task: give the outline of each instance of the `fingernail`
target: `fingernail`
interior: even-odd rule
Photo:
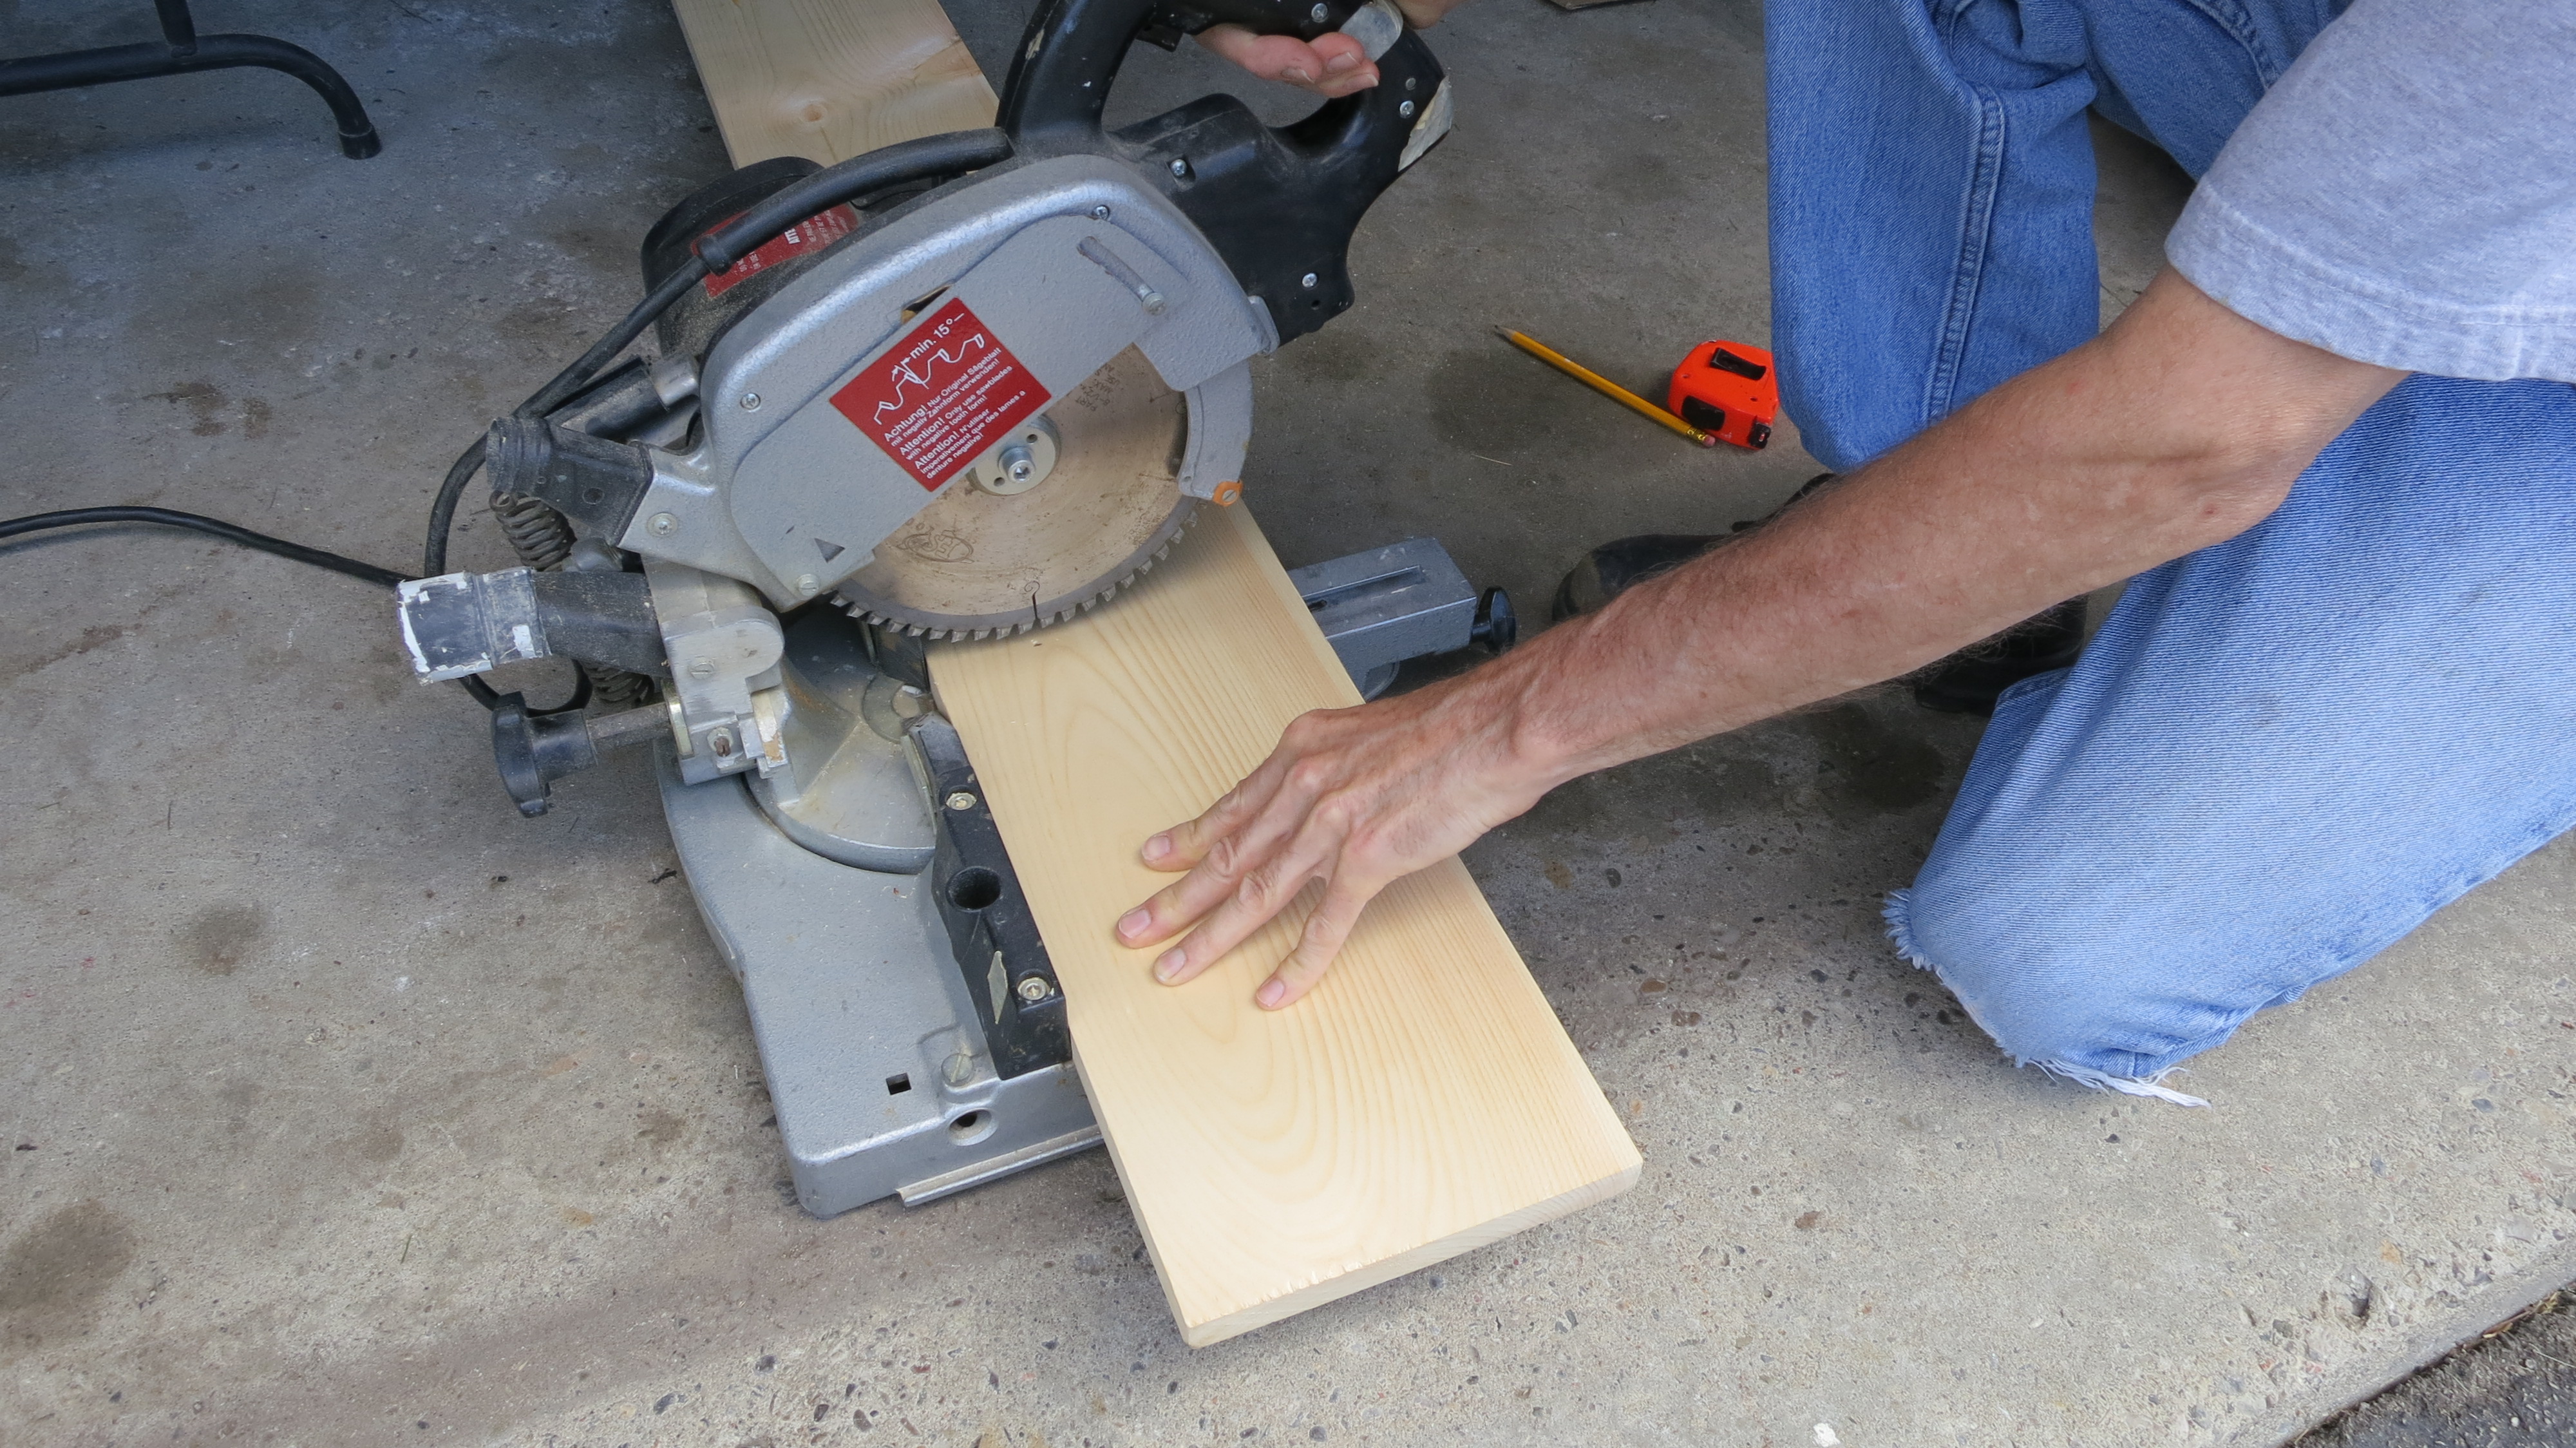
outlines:
[[[1312,83],[1315,77],[1303,67],[1291,67],[1282,71],[1282,78],[1290,83],[1303,85]]]
[[[1183,951],[1176,948],[1165,953],[1154,964],[1153,973],[1160,982],[1169,983],[1183,965]]]
[[[1346,52],[1340,52],[1327,59],[1326,66],[1328,72],[1337,74],[1351,70],[1358,64],[1358,57]]]
[[[1149,863],[1158,861],[1166,857],[1171,851],[1171,844],[1169,832],[1153,835],[1142,847],[1142,858]]]
[[[1150,910],[1140,907],[1124,915],[1117,923],[1116,932],[1122,938],[1131,939],[1143,933],[1150,923]]]
[[[1268,1009],[1276,1008],[1283,1000],[1287,992],[1284,982],[1274,977],[1263,984],[1256,993],[1256,1002],[1261,1008]]]

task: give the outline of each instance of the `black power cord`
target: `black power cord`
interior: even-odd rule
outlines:
[[[790,185],[695,244],[691,256],[580,357],[513,411],[521,420],[546,416],[573,398],[688,290],[809,216],[833,206],[927,181],[941,181],[1009,159],[1014,148],[1004,131],[989,129],[930,136],[889,146],[821,170]],[[139,522],[191,530],[389,588],[409,580],[403,574],[201,515],[143,506],[112,506],[57,511],[0,521],[0,540],[45,530],[83,525]],[[485,462],[486,438],[479,437],[451,465],[434,500],[424,549],[422,578],[445,574],[450,531],[465,488]],[[487,711],[500,707],[503,697],[477,677],[457,680]],[[571,708],[578,708],[590,697],[589,679],[583,674]]]
[[[409,576],[365,562],[257,532],[225,521],[202,515],[147,506],[106,506],[55,511],[0,521],[0,540],[56,529],[100,524],[143,523],[194,531],[280,557],[333,571],[380,587],[394,588],[409,580]],[[459,681],[486,710],[498,708],[500,696],[478,678],[468,677]],[[589,698],[588,676],[582,675],[572,707],[578,707]]]
[[[45,530],[98,524],[143,523],[191,530],[288,559],[326,569],[388,589],[407,581],[409,576],[348,557],[260,533],[208,516],[146,506],[106,506],[55,511],[0,521],[0,541]]]

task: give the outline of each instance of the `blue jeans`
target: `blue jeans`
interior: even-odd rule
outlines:
[[[2191,1102],[2155,1082],[2178,1062],[2223,1041],[2250,1015],[2358,964],[2576,820],[2576,388],[2548,382],[2476,382],[2416,376],[2394,390],[2315,460],[2277,513],[2254,529],[2138,578],[2078,664],[2007,691],[1915,887],[1891,897],[1888,917],[1902,953],[1939,975],[2010,1056],[2094,1085]],[[1767,7],[1774,338],[1786,406],[1812,453],[1839,471],[1860,465],[2004,380],[2091,337],[2098,317],[2087,106],[2160,144],[2195,175],[2339,5],[2313,0],[1832,0]]]

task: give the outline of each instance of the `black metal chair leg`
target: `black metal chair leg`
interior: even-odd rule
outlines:
[[[306,49],[270,37],[244,34],[196,35],[186,0],[155,0],[166,41],[109,47],[0,61],[0,97],[208,70],[249,66],[275,69],[303,81],[321,96],[334,114],[343,155],[351,159],[366,159],[381,153],[382,141],[355,92],[334,68]]]

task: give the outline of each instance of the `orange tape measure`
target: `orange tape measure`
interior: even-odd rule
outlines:
[[[1672,374],[1666,407],[1691,425],[1736,446],[1759,450],[1769,441],[1778,409],[1778,390],[1772,355],[1768,351],[1721,339],[1697,345]]]

